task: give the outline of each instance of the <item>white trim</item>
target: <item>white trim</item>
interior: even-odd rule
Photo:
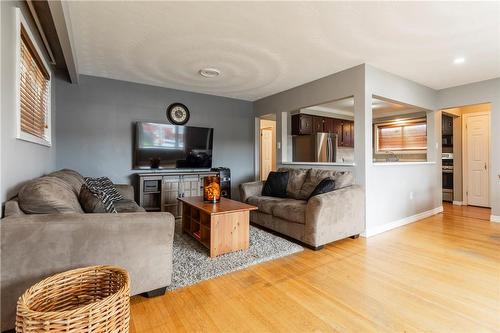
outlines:
[[[490,219],[491,222],[500,223],[500,216],[496,215],[492,215],[491,214]]]
[[[16,114],[16,138],[20,140],[51,147],[52,143],[52,133],[51,110],[52,94],[51,89],[53,75],[45,59],[44,55],[39,47],[28,23],[26,19],[19,8],[14,8],[15,12],[16,27],[15,48],[15,78],[15,92],[16,96],[15,100]],[[47,118],[47,123],[48,127],[46,135],[47,135],[47,139],[42,139],[30,134],[21,131],[21,118],[20,91],[20,59],[21,37],[21,26],[24,27],[31,41],[50,76],[48,84]]]
[[[443,212],[443,206],[440,206],[433,209],[420,213],[411,216],[395,221],[378,226],[364,230],[366,231],[360,235],[364,237],[371,237],[384,232],[424,219],[437,214]]]
[[[463,204],[463,202],[461,201],[455,201],[455,199],[452,203],[453,205],[462,206]]]

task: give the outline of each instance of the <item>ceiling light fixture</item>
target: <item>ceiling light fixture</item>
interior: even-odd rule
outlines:
[[[465,58],[463,57],[457,57],[459,58],[455,58],[453,62],[455,63],[453,64],[461,64],[465,62]]]
[[[198,73],[202,76],[206,78],[214,78],[220,75],[221,74],[220,70],[219,70],[215,68],[203,68],[198,71]]]

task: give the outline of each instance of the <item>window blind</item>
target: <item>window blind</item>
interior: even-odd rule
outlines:
[[[396,123],[392,124],[377,125],[378,137],[378,150],[382,151],[385,150],[427,150],[427,141],[426,120],[421,120],[419,121],[413,122],[406,124],[400,124]]]
[[[20,74],[20,121],[21,131],[27,133],[44,140],[48,140],[48,125],[47,121],[48,113],[50,74],[43,64],[41,59],[27,33],[23,27],[21,27]]]

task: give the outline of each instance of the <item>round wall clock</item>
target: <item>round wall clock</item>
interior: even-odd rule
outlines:
[[[180,103],[174,103],[170,105],[169,105],[166,112],[168,120],[172,123],[176,125],[183,125],[187,123],[190,117],[190,114],[188,108],[184,105]]]

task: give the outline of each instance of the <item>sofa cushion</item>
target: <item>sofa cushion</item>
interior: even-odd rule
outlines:
[[[75,194],[77,196],[79,195],[81,187],[85,182],[83,176],[82,176],[77,172],[73,170],[67,169],[61,169],[63,170],[56,171],[49,174],[48,176],[52,177],[56,177],[64,181],[70,185],[72,187]]]
[[[107,212],[103,202],[88,190],[87,186],[83,186],[80,192],[79,199],[81,205],[85,213],[105,213]],[[136,212],[145,212],[144,208],[140,207],[135,201],[128,199],[123,199],[112,203],[117,213]]]
[[[125,199],[119,192],[115,187],[111,180],[106,177],[93,178],[89,177],[85,177],[85,183],[81,191],[88,191],[101,201],[107,213],[118,213],[114,206],[114,202]]]
[[[283,172],[270,172],[264,184],[262,191],[262,196],[267,196],[283,198],[287,198],[287,187],[289,175],[287,171]]]
[[[317,195],[327,193],[335,190],[335,181],[330,178],[326,178],[320,181],[320,182],[315,188],[308,199]]]
[[[20,208],[26,213],[31,214],[71,213],[84,213],[79,203],[78,198],[75,194],[72,186],[63,180],[57,177],[45,176],[30,181],[22,187],[18,194],[19,204]]]
[[[301,195],[301,189],[308,175],[310,169],[283,168],[279,168],[278,171],[280,172],[289,171],[289,176],[287,188],[287,196],[291,198],[298,199],[306,199],[308,198]]]
[[[341,171],[325,169],[311,169],[304,183],[300,192],[301,194],[300,198],[304,200],[310,197],[311,194],[319,183],[325,178],[329,178],[335,181],[335,189],[338,189],[350,186],[354,183],[354,179],[353,174],[349,171]]]
[[[275,216],[285,220],[303,224],[305,224],[305,214],[307,203],[306,201],[293,199],[286,199],[281,201],[273,203],[272,212],[273,216]]]
[[[252,205],[257,206],[259,211],[268,214],[272,214],[273,212],[273,208],[276,203],[282,201],[286,200],[288,199],[274,197],[264,196],[252,196],[247,199],[247,203]]]

